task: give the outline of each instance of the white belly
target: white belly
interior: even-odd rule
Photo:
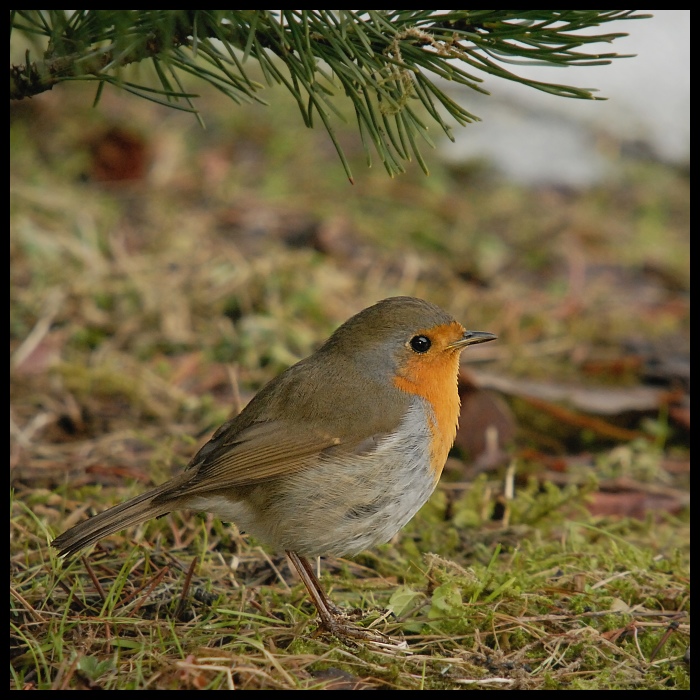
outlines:
[[[251,490],[243,500],[234,501],[226,497],[201,495],[189,505],[192,509],[213,512],[223,520],[235,522],[242,531],[248,532],[267,544],[279,549],[291,549],[304,556],[334,555],[352,555],[377,544],[388,541],[405,525],[428,499],[437,484],[430,466],[430,434],[425,415],[426,405],[417,397],[406,417],[395,433],[380,440],[372,451],[364,454],[343,454],[342,458],[337,451],[319,460],[319,464],[282,480],[274,480]]]

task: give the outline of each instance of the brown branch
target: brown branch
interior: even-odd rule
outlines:
[[[87,57],[80,52],[39,61],[30,62],[27,55],[27,62],[20,65],[10,65],[10,100],[19,100],[30,97],[52,89],[54,85],[66,79],[90,76],[106,79],[103,70],[115,61],[115,55],[119,54],[112,49]],[[121,67],[157,56],[163,51],[163,40],[152,34],[142,39],[142,45],[130,52],[123,55],[112,68]],[[188,33],[182,32],[172,38],[169,48],[175,48],[189,43]]]

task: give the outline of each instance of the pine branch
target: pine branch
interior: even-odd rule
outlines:
[[[338,10],[183,10],[12,10],[11,15],[11,47],[14,32],[33,42],[43,58],[35,61],[27,48],[23,62],[10,66],[10,99],[32,97],[70,79],[98,81],[98,97],[106,83],[158,102],[196,113],[195,96],[182,87],[181,74],[188,74],[215,87],[236,102],[263,101],[259,95],[263,86],[251,78],[249,65],[256,63],[268,84],[283,84],[294,96],[305,124],[311,128],[317,115],[328,132],[350,177],[349,168],[332,128],[332,116],[339,116],[337,88],[352,102],[363,142],[374,147],[390,175],[403,170],[402,162],[415,157],[425,170],[416,137],[427,138],[426,128],[415,109],[419,104],[451,139],[449,116],[460,126],[479,119],[445,93],[435,76],[485,93],[483,74],[514,81],[557,95],[583,99],[597,99],[590,90],[523,78],[505,65],[601,65],[621,56],[615,53],[592,54],[585,50],[591,43],[614,41],[625,33],[583,34],[579,32],[614,20],[647,18],[633,10]],[[125,67],[145,61],[152,63],[159,86],[124,79]]]

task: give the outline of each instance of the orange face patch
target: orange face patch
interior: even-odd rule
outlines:
[[[431,340],[431,348],[425,353],[410,353],[400,367],[394,380],[394,384],[398,389],[421,397],[427,401],[432,408],[429,427],[432,435],[431,452],[431,465],[436,482],[439,478],[455,438],[460,406],[457,381],[461,348],[448,348],[449,345],[460,340],[464,332],[462,325],[455,321],[448,324],[443,324],[430,329],[417,331],[415,335],[424,335]]]

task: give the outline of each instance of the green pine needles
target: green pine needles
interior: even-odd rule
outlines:
[[[349,178],[351,170],[331,125],[334,117],[345,119],[338,104],[342,94],[350,100],[369,160],[372,146],[391,175],[404,171],[403,163],[414,157],[427,172],[419,147],[421,140],[430,143],[427,124],[435,122],[451,138],[451,123],[464,125],[479,119],[445,93],[443,80],[457,83],[486,94],[483,74],[514,81],[560,96],[595,100],[591,90],[541,82],[519,76],[506,65],[601,65],[621,56],[615,53],[590,53],[586,45],[612,41],[626,34],[582,32],[614,21],[649,17],[634,10],[121,10],[11,10],[11,56],[19,55],[10,68],[10,99],[23,99],[51,89],[55,84],[70,80],[89,80],[97,82],[96,103],[108,84],[157,102],[198,114],[193,100],[198,96],[186,89],[182,80],[188,74],[215,87],[235,102],[258,101],[264,85],[283,84],[294,96],[305,124],[312,128],[319,119],[330,135]],[[137,80],[126,66],[144,62],[152,64],[155,80],[149,80],[142,70]]]

